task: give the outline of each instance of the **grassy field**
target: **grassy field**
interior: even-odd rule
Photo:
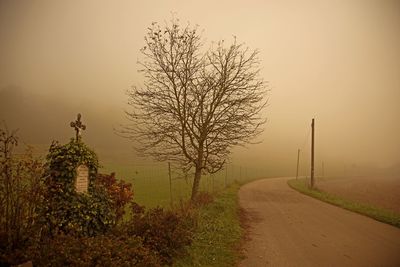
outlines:
[[[199,214],[198,228],[195,233],[192,245],[189,247],[187,256],[178,260],[174,265],[175,267],[198,266],[214,266],[223,267],[234,266],[240,257],[240,253],[238,249],[242,236],[243,232],[239,221],[237,192],[240,187],[238,183],[230,185],[232,186],[216,195],[214,202],[200,209]]]
[[[192,184],[192,177],[185,177],[177,169],[173,167],[171,172],[172,180],[171,186],[172,195],[170,191],[168,168],[168,163],[161,163],[134,165],[129,165],[110,163],[103,163],[103,167],[99,171],[105,173],[115,172],[118,179],[122,179],[133,184],[135,202],[148,207],[153,207],[158,206],[167,207],[171,205],[171,194],[173,205],[180,203],[181,200],[185,200],[190,197]],[[200,191],[214,192],[218,192],[237,181],[242,183],[248,181],[253,180],[261,174],[254,170],[234,165],[228,165],[227,170],[223,170],[213,175],[206,175],[201,178]]]
[[[288,181],[288,185],[294,189],[302,193],[323,201],[346,209],[360,214],[365,215],[374,219],[400,228],[400,214],[399,214],[374,206],[347,200],[335,195],[315,189],[311,190],[308,185],[307,181],[304,179],[294,179]]]

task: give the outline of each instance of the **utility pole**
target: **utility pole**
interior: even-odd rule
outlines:
[[[315,187],[314,186],[314,131],[315,127],[314,123],[314,119],[313,117],[311,126],[312,128],[312,132],[311,149],[311,188]]]
[[[296,180],[298,178],[299,168],[299,161],[300,153],[300,149],[298,149],[297,158],[297,165],[296,176]]]
[[[324,177],[324,161],[322,161],[322,177]]]

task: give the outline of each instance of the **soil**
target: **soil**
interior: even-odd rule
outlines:
[[[260,266],[400,266],[400,229],[320,201],[302,194],[290,188],[287,184],[287,178],[270,178],[256,181],[245,185],[239,190],[239,201],[242,208],[246,211],[249,228],[248,237],[244,245],[246,258],[238,265],[255,267]]]
[[[320,190],[334,194],[342,197],[345,199],[367,204],[386,209],[400,214],[400,176],[394,176],[390,177],[358,177],[336,178],[331,178],[317,179],[316,185]]]

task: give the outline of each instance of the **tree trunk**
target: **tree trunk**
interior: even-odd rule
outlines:
[[[198,192],[201,176],[201,168],[196,166],[195,174],[194,179],[192,190],[191,200],[193,201],[195,198]]]

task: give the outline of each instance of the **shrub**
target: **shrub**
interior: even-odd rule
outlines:
[[[114,212],[112,208],[112,203],[104,189],[100,187],[93,188],[90,195],[84,194],[77,194],[74,192],[68,192],[59,193],[64,190],[58,186],[50,189],[49,197],[46,201],[42,212],[41,223],[51,236],[60,233],[75,235],[81,235],[92,236],[105,233],[113,226],[115,221]]]
[[[214,196],[211,194],[207,192],[199,192],[196,196],[192,201],[192,204],[196,207],[202,207],[207,205],[213,202],[214,200]]]
[[[147,248],[143,246],[141,238],[133,236],[100,235],[95,237],[80,237],[61,234],[31,246],[25,251],[15,251],[13,255],[9,255],[7,259],[3,259],[3,264],[18,264],[22,262],[21,258],[32,260],[34,266],[77,266],[81,267],[90,266],[137,266],[156,267],[161,266],[159,260],[155,254]]]
[[[191,243],[192,233],[192,229],[195,224],[195,219],[192,213],[186,211],[182,212],[167,210],[159,207],[145,211],[144,208],[136,204],[132,204],[132,217],[130,221],[124,225],[128,235],[135,235],[142,238],[144,246],[156,252],[163,264],[171,264],[174,257],[178,256],[184,253],[184,247]]]
[[[94,182],[97,176],[98,162],[97,155],[79,140],[72,139],[68,144],[60,145],[54,141],[47,156],[46,174],[47,172],[45,201],[42,207],[41,214],[41,222],[50,235],[54,235],[60,233],[91,236],[104,233],[112,227],[115,223],[116,214],[113,208],[113,203],[104,187]],[[76,167],[80,164],[85,164],[89,169],[89,185],[87,193],[76,193],[74,186],[74,180],[76,173]]]
[[[120,221],[123,217],[125,213],[125,208],[127,204],[131,201],[133,197],[132,184],[126,183],[122,180],[117,180],[114,172],[109,175],[105,174],[98,174],[96,182],[105,187],[107,191],[109,196],[113,203],[113,209],[116,215],[116,222]]]
[[[41,159],[33,156],[33,151],[31,147],[27,147],[25,152],[19,155],[15,155],[14,150],[18,144],[18,138],[15,131],[10,133],[7,129],[0,129],[0,254],[18,248],[25,246],[28,238],[32,238],[35,234],[34,226],[38,216],[37,208],[43,199],[43,183],[42,178],[44,169],[43,164]]]

